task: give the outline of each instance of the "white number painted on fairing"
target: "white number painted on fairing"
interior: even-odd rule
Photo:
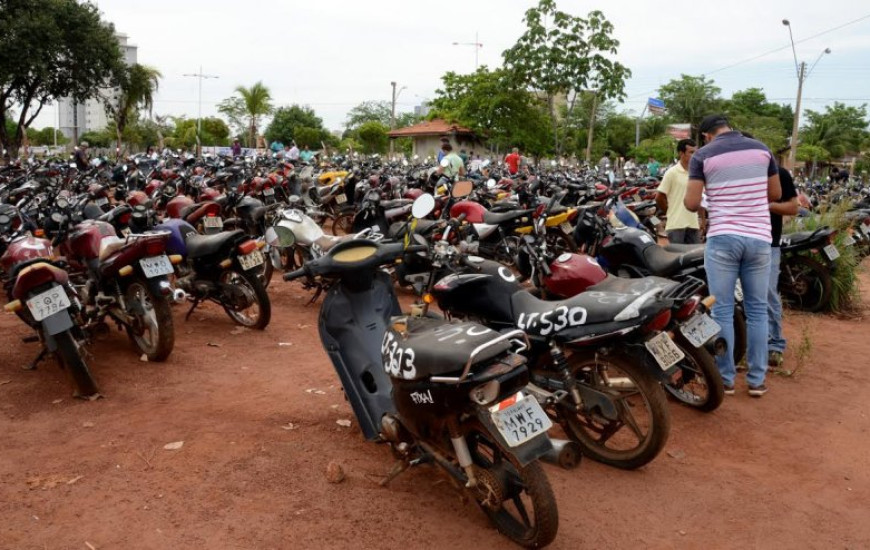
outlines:
[[[517,325],[519,329],[534,331],[543,336],[546,336],[553,332],[558,332],[568,327],[579,326],[585,324],[587,316],[587,311],[583,308],[578,306],[570,308],[566,306],[560,306],[555,309],[541,314],[536,312],[528,315],[521,313],[517,322]]]
[[[385,335],[381,350],[383,363],[385,371],[393,377],[398,377],[410,380],[416,376],[416,367],[414,364],[416,354],[413,349],[400,347],[394,336],[391,332],[387,331]]]

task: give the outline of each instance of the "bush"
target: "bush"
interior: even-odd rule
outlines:
[[[850,201],[843,201],[837,204],[825,206],[817,213],[812,213],[809,217],[793,219],[785,229],[784,233],[799,231],[811,231],[824,226],[829,226],[837,231],[834,243],[839,251],[841,256],[835,261],[834,270],[831,274],[833,285],[833,289],[829,308],[832,312],[841,313],[856,308],[860,297],[857,275],[860,260],[856,246],[846,246],[844,241],[851,235],[851,223],[844,215],[851,209],[852,205]],[[826,261],[817,253],[805,253],[826,266]]]

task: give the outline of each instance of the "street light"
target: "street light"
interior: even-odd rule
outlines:
[[[452,45],[457,46],[473,46],[475,54],[475,72],[478,68],[479,64],[479,60],[478,56],[480,48],[482,48],[483,44],[479,42],[477,31],[475,34],[475,42],[453,42]]]
[[[202,90],[202,79],[216,79],[220,76],[203,74],[201,65],[198,73],[192,73],[184,74],[185,77],[195,77],[199,79],[198,90],[198,107],[197,130],[197,156],[201,157],[201,118]]]
[[[804,82],[812,71],[823,55],[832,53],[830,48],[825,48],[807,72],[806,62],[802,62],[798,63],[797,56],[790,23],[789,19],[783,19],[782,24],[788,28],[795,64],[798,81],[798,86],[792,133],[789,154],[789,168],[794,172],[797,143],[801,106],[802,88]]]
[[[392,90],[391,112],[390,119],[390,129],[393,130],[395,129],[395,117],[396,103],[400,94],[403,90],[407,88],[406,86],[402,86],[397,92],[396,85],[397,87],[397,82],[393,81],[391,82]],[[390,138],[390,156],[392,157],[394,153],[394,140]]]

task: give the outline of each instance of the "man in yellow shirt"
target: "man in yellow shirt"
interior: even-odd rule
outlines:
[[[687,187],[689,162],[697,147],[694,141],[690,139],[683,139],[678,142],[677,149],[679,162],[667,170],[657,190],[656,202],[660,210],[666,212],[667,216],[666,231],[669,242],[673,244],[697,244],[701,242],[701,235],[698,214],[685,208],[683,202]]]

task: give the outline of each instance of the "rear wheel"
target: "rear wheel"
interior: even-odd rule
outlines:
[[[624,469],[636,469],[652,461],[664,447],[669,436],[670,418],[664,391],[659,383],[632,358],[626,355],[614,353],[605,356],[572,356],[568,362],[576,383],[591,390],[585,401],[577,405],[567,400],[558,406],[558,416],[569,436],[580,444],[584,454],[597,461]]]
[[[537,461],[524,466],[517,464],[493,440],[492,436],[482,428],[467,435],[468,443],[478,484],[470,490],[477,503],[499,531],[514,542],[526,548],[540,548],[554,541],[558,528],[558,510],[553,492],[545,473]]]
[[[237,323],[245,327],[262,330],[269,324],[271,316],[271,304],[268,294],[257,276],[245,271],[240,271],[232,268],[223,271],[219,279],[220,284],[227,285],[230,294],[229,301],[224,300],[221,304],[230,318]]]
[[[139,350],[146,355],[149,361],[163,362],[170,354],[174,346],[174,330],[171,310],[168,298],[162,295],[156,295],[146,281],[141,279],[136,279],[127,287],[126,296],[128,310],[135,319],[135,326],[127,328],[128,335]]]
[[[697,348],[693,345],[680,333],[676,330],[674,342],[685,354],[685,358],[676,365],[680,368],[681,378],[677,383],[667,383],[662,386],[672,397],[689,406],[705,412],[713,411],[720,406],[724,398],[724,388],[722,378],[714,359],[705,347]]]
[[[86,363],[82,357],[80,352],[78,343],[70,331],[65,331],[53,336],[57,345],[57,349],[56,353],[64,368],[68,370],[74,384],[74,397],[89,398],[99,395],[99,390],[95,381],[92,376]]]
[[[809,312],[818,312],[829,305],[833,287],[829,270],[823,265],[808,257],[800,255],[790,255],[782,259],[781,269],[779,281],[779,289],[785,302],[793,308]]]

